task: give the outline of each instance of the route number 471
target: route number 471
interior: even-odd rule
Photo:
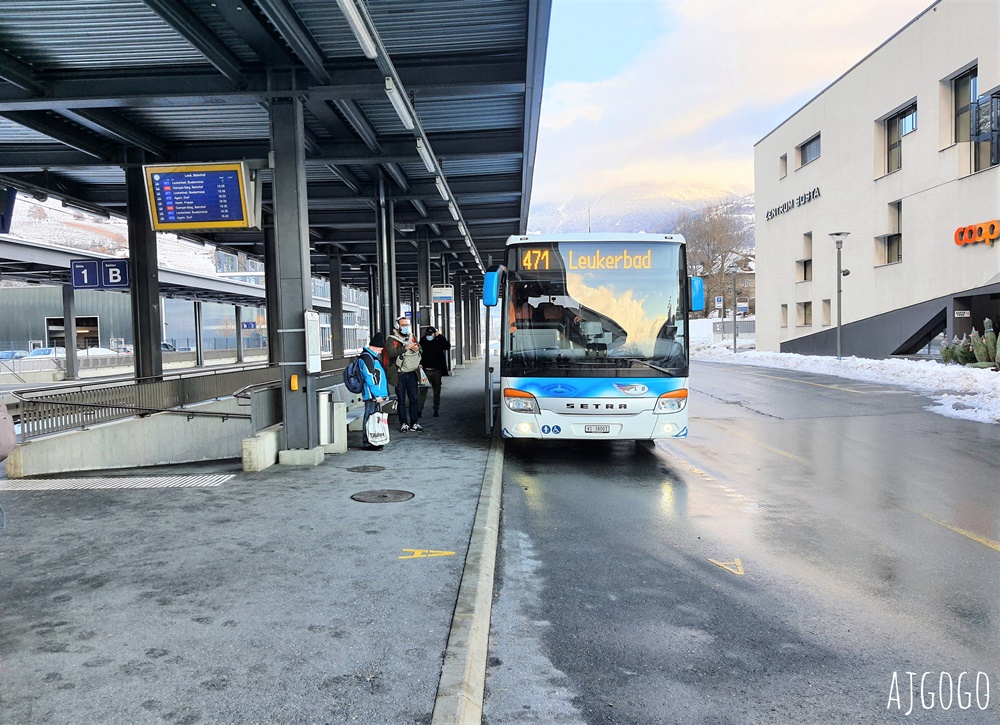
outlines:
[[[521,262],[521,268],[528,271],[547,270],[550,268],[550,250],[528,249],[524,251]]]

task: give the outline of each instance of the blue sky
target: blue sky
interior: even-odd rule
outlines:
[[[753,145],[808,100],[928,7],[933,0],[553,0],[532,203],[558,203],[574,196],[595,197],[643,186],[688,198],[716,199],[729,193],[748,193],[753,190]]]

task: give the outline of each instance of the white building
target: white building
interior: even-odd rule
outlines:
[[[813,354],[835,354],[837,322],[837,251],[830,233],[849,232],[842,249],[842,266],[851,273],[841,277],[842,354],[877,358],[914,352],[940,333],[961,336],[975,328],[981,333],[987,316],[1000,328],[1000,198],[1000,2],[996,0],[939,0],[755,145],[758,349]]]

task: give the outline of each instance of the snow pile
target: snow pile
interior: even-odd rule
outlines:
[[[734,356],[731,340],[715,343],[713,339],[711,320],[691,320],[691,357],[695,360],[710,361],[803,371],[868,382],[896,385],[929,395],[936,402],[926,410],[950,417],[986,423],[1000,423],[1000,374],[987,369],[948,365],[933,361],[895,360],[874,360],[852,357],[839,360],[829,357],[742,350]]]

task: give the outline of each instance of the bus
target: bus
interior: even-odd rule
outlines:
[[[689,311],[704,310],[704,285],[700,277],[688,277],[685,239],[679,235],[586,233],[563,235],[513,236],[507,240],[504,264],[488,269],[484,283],[484,305],[500,307],[499,356],[499,425],[504,438],[555,440],[571,439],[652,440],[688,436]],[[487,373],[491,393],[493,386],[491,373]]]

